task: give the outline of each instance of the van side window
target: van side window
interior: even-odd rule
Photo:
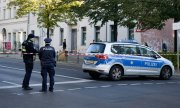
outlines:
[[[136,46],[132,46],[126,45],[125,47],[124,45],[125,54],[130,55],[137,55],[137,53]]]
[[[153,52],[145,48],[139,48],[140,50],[141,56],[150,57],[151,57],[155,54],[153,53],[151,53]]]
[[[112,45],[111,50],[112,53],[117,54],[125,54],[124,46],[120,45]]]

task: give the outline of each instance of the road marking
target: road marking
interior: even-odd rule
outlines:
[[[135,83],[133,84],[129,84],[134,86],[137,85],[142,85],[139,83]]]
[[[166,83],[155,83],[159,85],[165,84]]]
[[[142,83],[148,85],[154,84],[152,83]]]
[[[111,85],[103,85],[105,86],[101,86],[99,87],[105,88],[113,86]]]
[[[5,81],[1,81],[4,83],[11,84],[17,86],[21,86],[21,85],[11,82]]]
[[[177,82],[175,82],[168,82],[166,83],[173,84]]]
[[[90,89],[99,88],[96,86],[92,86],[90,87],[85,87],[83,88]]]
[[[71,91],[75,90],[79,90],[83,88],[74,88],[72,89],[66,89]]]
[[[55,82],[55,85],[68,84],[81,83],[86,82],[90,82],[94,80],[78,80],[76,81],[69,81],[59,82]],[[0,89],[4,89],[17,88],[21,87],[21,85],[15,85],[13,86],[1,86]],[[42,86],[42,84],[40,83],[38,84],[31,84],[29,85],[33,87],[38,86]],[[46,84],[49,85],[49,83]]]
[[[55,74],[55,76],[67,78],[81,80],[79,79],[83,79],[84,78],[79,78],[73,77],[62,75]],[[0,67],[2,67],[15,70],[25,71],[26,70],[22,69],[11,67],[6,66],[2,65],[0,65]],[[42,72],[37,71],[33,71],[31,72],[40,74]],[[72,68],[71,70],[73,70]]]
[[[102,86],[93,86],[78,88],[71,88],[64,90],[60,89],[58,90],[54,90],[54,92],[60,92],[69,91],[73,91],[85,89],[92,89],[105,88],[115,86],[113,85],[104,85]],[[136,85],[141,85],[145,84],[143,85],[148,84],[169,84],[167,83],[134,83],[130,84],[117,84],[115,85],[122,86],[127,85],[131,85],[135,86]],[[27,93],[32,95],[35,94],[40,94],[45,92],[29,92],[31,93]],[[23,93],[12,93],[19,96],[24,95],[26,94]],[[176,82],[175,84],[176,84],[180,83],[180,82]]]
[[[127,84],[116,84],[119,86],[125,86],[129,84]]]
[[[19,96],[25,95],[22,93],[12,93]]]
[[[54,90],[54,92],[62,92],[66,90],[64,90]]]
[[[24,71],[24,69],[22,69],[11,67],[6,66],[2,65],[0,65],[0,67],[9,68],[7,69],[11,69],[15,70],[13,69],[17,70]]]

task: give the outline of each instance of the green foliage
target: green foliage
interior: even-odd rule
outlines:
[[[175,68],[177,68],[177,53],[174,53],[170,52],[166,53],[160,52],[159,54],[165,58],[173,62]],[[180,57],[179,60],[180,61]],[[180,64],[180,62],[178,63]],[[180,68],[180,67],[179,66],[179,68]]]
[[[174,22],[180,21],[180,0],[123,0],[122,4],[124,13],[127,18],[133,20],[137,21],[138,27],[141,29],[147,30],[148,29],[162,29],[165,24],[165,21],[172,18],[176,21]]]
[[[44,27],[47,28],[47,36],[49,36],[49,29],[54,27],[57,26],[58,26],[58,22],[62,22],[61,21],[69,23],[73,23],[73,21],[76,21],[74,16],[72,15],[74,14],[71,10],[72,7],[80,6],[82,0],[13,0],[9,2],[8,6],[18,6],[17,13],[17,18],[21,17],[27,14],[32,13],[36,14],[38,16],[37,20],[39,24],[40,27]]]
[[[165,21],[172,18],[177,22],[180,21],[180,0],[83,0],[85,1],[80,8],[75,10],[79,17],[82,18],[84,17],[82,16],[86,16],[90,17],[92,23],[96,24],[98,21],[102,21],[102,25],[109,21],[117,21],[119,26],[120,25],[125,26],[131,28],[138,26],[139,29],[147,30],[148,29],[162,29],[165,24]]]

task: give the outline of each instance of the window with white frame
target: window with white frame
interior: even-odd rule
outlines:
[[[27,40],[26,39],[26,32],[23,32],[23,41]]]
[[[52,36],[54,35],[54,29],[50,29],[50,34],[49,32],[50,36]]]
[[[16,16],[16,12],[17,10],[15,6],[13,9],[13,16],[14,18]]]
[[[128,30],[129,34],[128,32],[129,36],[128,37],[129,40],[133,40],[134,38],[134,28],[129,28]]]
[[[8,42],[11,42],[11,33],[8,33]]]
[[[0,19],[2,18],[1,15],[2,17],[1,12],[1,6],[0,9]]]
[[[60,28],[60,45],[62,45],[64,37],[64,28]]]
[[[95,41],[97,42],[101,41],[100,38],[100,26],[95,26]]]
[[[86,27],[82,27],[81,29],[82,33],[82,40],[81,38],[82,42],[81,40],[81,45],[86,45]]]
[[[3,9],[3,19],[6,19],[6,9]]]
[[[9,10],[9,12],[8,15],[9,13],[8,17],[10,20],[11,16],[11,8],[7,9]]]

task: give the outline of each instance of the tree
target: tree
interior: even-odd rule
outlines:
[[[124,15],[122,14],[122,10],[121,1],[123,0],[84,0],[84,2],[78,9],[74,9],[74,10],[77,14],[80,19],[84,17],[85,16],[89,17],[91,22],[89,23],[94,24],[95,24],[100,21],[102,22],[101,25],[102,27],[106,22],[110,21],[113,21],[114,23],[114,40],[111,41],[117,41],[117,29],[118,25],[123,25],[123,22],[126,20]],[[129,24],[128,26],[130,26]],[[131,26],[133,26],[132,24]]]
[[[179,22],[180,20],[180,0],[122,0],[123,14],[128,17],[127,18],[131,20],[136,20],[134,21],[138,22],[139,28],[143,30],[154,29],[162,29],[165,24],[165,21],[169,19],[174,19],[174,22]],[[175,31],[174,36],[175,34],[174,41],[174,50],[176,53],[177,49],[177,31]]]
[[[16,18],[17,18],[21,17],[30,13],[32,13],[38,16],[37,20],[40,27],[48,28],[47,29],[47,36],[49,39],[49,32],[50,28],[52,28],[56,26],[58,26],[58,22],[62,22],[61,21],[69,23],[75,23],[71,21],[75,21],[75,18],[73,14],[73,11],[71,11],[71,7],[73,7],[80,6],[82,2],[81,1],[83,0],[11,0],[8,4],[9,7],[14,6],[18,6]]]

